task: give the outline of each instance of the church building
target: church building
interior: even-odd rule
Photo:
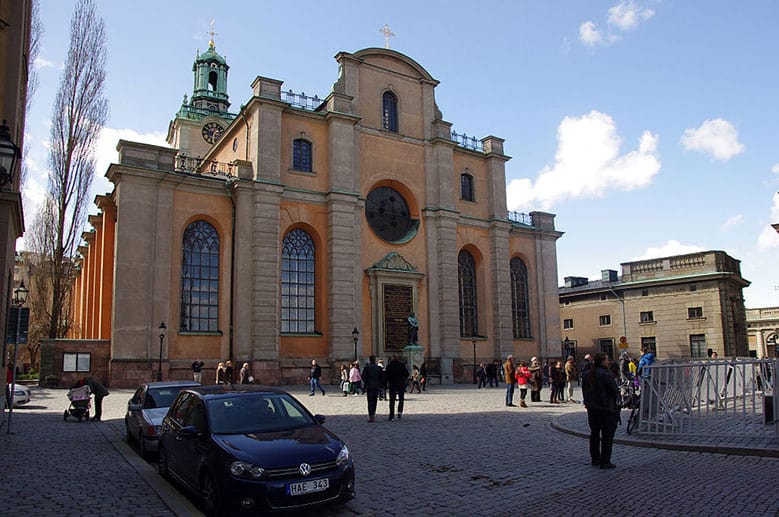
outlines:
[[[244,104],[231,112],[227,91],[228,65],[212,42],[194,61],[194,89],[175,114],[168,131],[169,148],[126,141],[118,142],[119,159],[106,171],[114,191],[95,200],[100,211],[89,219],[94,228],[84,234],[81,269],[73,289],[74,340],[103,340],[109,348],[105,373],[110,386],[133,387],[158,375],[165,380],[191,378],[190,364],[198,358],[206,363],[204,381],[210,382],[217,362],[248,363],[257,382],[274,385],[304,382],[313,358],[322,366],[325,382],[336,382],[340,364],[397,354],[411,364],[425,363],[432,383],[471,382],[474,363],[504,359],[509,353],[519,358],[560,357],[560,313],[557,285],[556,240],[563,234],[554,227],[554,215],[542,212],[523,214],[507,212],[504,141],[494,135],[475,140],[453,132],[435,100],[436,79],[410,57],[384,47],[337,53],[338,75],[330,93],[322,99],[282,90],[283,81],[258,75]],[[409,316],[417,319],[418,329],[410,333]]]

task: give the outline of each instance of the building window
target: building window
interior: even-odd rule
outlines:
[[[698,291],[697,290],[697,285],[693,284],[689,286],[689,290],[692,292]]]
[[[611,325],[611,316],[609,315],[603,315],[599,316],[599,325],[602,326],[607,326]]]
[[[694,334],[689,336],[690,348],[690,356],[693,358],[703,358],[707,357],[706,348],[706,343],[705,334]]]
[[[312,144],[307,140],[300,138],[293,140],[293,169],[299,171],[312,172]]]
[[[467,173],[463,173],[461,176],[461,199],[463,200],[472,202],[475,201],[474,192],[473,180],[473,176]]]
[[[397,133],[399,131],[398,124],[397,102],[397,98],[393,92],[385,91],[382,99],[383,105],[382,126],[384,130]]]
[[[607,295],[605,294],[601,294],[600,296],[600,300],[603,301],[605,301],[607,299]]]
[[[574,321],[572,318],[568,318],[563,320],[563,328],[567,330],[568,329],[573,329],[574,327]]]
[[[648,296],[649,292],[648,290],[642,290],[641,292],[641,296]]]
[[[312,239],[303,229],[293,229],[284,238],[282,248],[281,310],[281,333],[305,333],[310,334],[315,332],[315,247]]]
[[[599,339],[599,345],[600,351],[606,354],[609,360],[614,360],[614,340],[609,338],[610,339]]]
[[[206,221],[200,220],[192,223],[186,229],[183,236],[182,290],[180,331],[188,332],[218,332],[219,266],[219,237],[215,228]]]
[[[528,278],[527,267],[521,259],[517,258],[513,258],[510,262],[510,272],[512,296],[512,304],[513,332],[514,338],[531,338],[529,301]]]
[[[89,372],[91,369],[91,353],[71,353],[65,352],[63,355],[63,372]]]
[[[703,312],[702,307],[689,307],[688,310],[688,319],[699,319],[703,318]]]
[[[644,312],[640,312],[640,323],[653,323],[654,321],[653,311],[642,311]]]
[[[459,295],[460,321],[460,335],[463,337],[472,337],[478,335],[478,322],[475,261],[472,255],[468,251],[462,250],[458,256],[458,273]]]
[[[653,336],[649,337],[641,337],[641,349],[646,351],[648,353],[650,352],[656,355],[657,354],[656,347],[656,337]]]

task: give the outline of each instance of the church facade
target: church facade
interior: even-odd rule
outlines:
[[[435,99],[436,80],[414,60],[394,50],[373,48],[335,55],[340,71],[330,93],[323,100],[282,91],[282,81],[257,76],[248,101],[233,114],[227,94],[228,65],[212,43],[194,62],[194,87],[168,128],[169,148],[119,141],[119,160],[105,173],[115,187],[112,194],[96,198],[100,212],[89,219],[94,228],[84,234],[82,269],[74,285],[75,339],[110,341],[109,384],[130,387],[161,372],[162,378],[189,378],[194,359],[206,361],[205,380],[219,361],[248,362],[258,383],[291,384],[305,379],[312,358],[323,366],[325,380],[335,380],[339,364],[396,354],[416,364],[424,360],[432,379],[445,383],[471,380],[474,363],[507,357],[560,356],[560,312],[557,291],[556,241],[561,235],[549,213],[511,214],[507,213],[504,141],[495,136],[472,140],[452,132],[452,124],[445,121]],[[417,319],[416,343],[409,343],[409,319]]]

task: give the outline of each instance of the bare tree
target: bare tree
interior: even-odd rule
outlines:
[[[40,8],[38,0],[32,0],[30,42],[27,58],[28,79],[25,103],[25,111],[29,113],[34,95],[36,93],[39,82],[37,70],[35,63],[39,53],[41,41],[44,31],[43,25],[40,18]],[[20,184],[24,186],[27,176],[27,167],[24,166],[25,160],[22,163],[20,177]],[[30,147],[24,145],[24,156],[26,157]]]
[[[97,16],[93,0],[78,0],[71,22],[70,45],[53,108],[49,156],[48,203],[44,203],[35,222],[49,228],[41,232],[50,242],[38,243],[47,252],[51,253],[51,267],[41,272],[49,275],[49,283],[51,290],[50,316],[48,330],[48,338],[63,338],[71,324],[67,313],[72,280],[72,269],[81,235],[88,213],[89,201],[88,196],[95,171],[94,146],[108,116],[108,102],[104,96],[107,54],[105,28],[102,18]]]

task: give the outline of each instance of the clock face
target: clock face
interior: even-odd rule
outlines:
[[[203,126],[202,131],[202,135],[205,141],[212,144],[219,140],[222,135],[224,128],[216,122],[209,122]]]
[[[415,222],[411,219],[407,203],[400,193],[390,187],[378,187],[369,193],[366,199],[365,208],[366,217],[370,227],[379,237],[388,242],[394,243],[404,240],[412,230],[416,228]]]

